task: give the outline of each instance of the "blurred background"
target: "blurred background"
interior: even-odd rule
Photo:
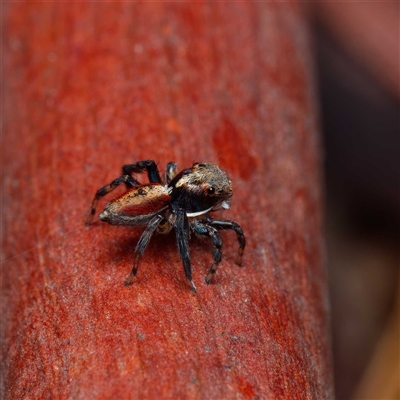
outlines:
[[[400,176],[399,103],[400,95],[399,76],[399,28],[400,24],[399,3],[365,2],[319,2],[311,5],[314,44],[317,55],[317,67],[321,114],[321,127],[324,135],[326,198],[327,251],[330,284],[336,397],[340,399],[399,399],[399,262]]]

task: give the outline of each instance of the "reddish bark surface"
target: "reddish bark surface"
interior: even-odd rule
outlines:
[[[3,279],[3,388],[6,398],[99,398],[326,399],[332,397],[327,298],[321,222],[320,157],[312,73],[312,59],[305,21],[297,4],[249,3],[144,3],[36,3],[9,3],[3,10],[3,86],[4,114],[2,275]],[[111,226],[98,221],[89,227],[83,226],[95,191],[119,175],[121,164],[153,157],[163,169],[167,161],[176,160],[182,168],[196,161],[216,161],[231,177],[235,192],[230,210],[215,214],[241,223],[247,238],[243,269],[234,264],[238,244],[233,232],[223,232],[224,259],[212,285],[207,286],[203,280],[212,261],[212,245],[206,241],[191,240],[191,256],[198,293],[191,293],[183,272],[173,235],[154,237],[143,258],[134,285],[125,288],[122,283],[132,267],[134,247],[142,229]]]

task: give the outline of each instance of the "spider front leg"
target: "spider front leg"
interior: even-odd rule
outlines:
[[[140,185],[140,183],[130,175],[125,174],[118,178],[114,180],[109,184],[101,188],[97,191],[93,200],[90,213],[86,221],[86,225],[89,225],[92,221],[96,211],[97,206],[99,199],[112,191],[116,188],[123,183],[131,186],[129,187],[134,187]]]
[[[124,165],[122,168],[123,174],[131,175],[133,173],[140,173],[146,170],[148,175],[148,178],[151,183],[162,183],[161,177],[156,164],[153,160],[145,160],[132,164]]]
[[[211,240],[214,246],[214,252],[213,256],[214,258],[214,262],[209,271],[205,279],[206,284],[209,284],[213,276],[216,272],[221,261],[222,257],[222,247],[223,243],[221,238],[219,234],[216,229],[201,222],[196,221],[192,223],[193,230],[198,234],[208,236]]]
[[[157,228],[160,223],[163,219],[162,215],[157,215],[151,219],[146,229],[142,234],[136,246],[135,251],[135,256],[134,265],[131,272],[125,281],[123,285],[127,286],[131,285],[135,276],[136,276],[140,259],[148,245],[152,236],[152,235]]]
[[[189,223],[187,218],[186,213],[183,209],[179,209],[175,212],[177,217],[176,220],[175,227],[179,253],[183,263],[186,278],[190,281],[191,289],[195,293],[197,290],[192,278],[190,258],[190,254],[188,242],[189,230]]]
[[[207,224],[219,230],[234,230],[237,236],[239,244],[238,255],[236,261],[235,261],[237,265],[241,266],[242,262],[242,258],[244,250],[246,243],[242,228],[236,222],[228,220],[214,220],[210,218],[206,220]]]

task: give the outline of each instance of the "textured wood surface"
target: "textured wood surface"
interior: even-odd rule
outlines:
[[[320,161],[311,54],[306,22],[297,4],[249,3],[141,3],[34,3],[9,3],[3,7],[3,98],[4,104],[2,242],[3,387],[5,398],[158,399],[164,398],[251,399],[327,399],[333,397],[328,330],[328,313],[321,214]],[[133,251],[142,229],[115,227],[97,221],[90,227],[83,226],[95,191],[119,175],[121,165],[153,157],[162,168],[173,159],[183,168],[195,161],[216,161],[233,180],[232,208],[215,216],[237,220],[244,229],[248,242],[241,269],[234,264],[238,244],[233,232],[223,232],[223,261],[213,283],[207,287],[203,280],[212,261],[212,245],[206,241],[191,240],[191,256],[198,293],[192,293],[185,279],[173,235],[154,237],[142,260],[136,281],[129,288],[122,285],[133,263]]]

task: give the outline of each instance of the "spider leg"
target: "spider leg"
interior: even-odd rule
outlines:
[[[153,160],[146,160],[144,161],[140,161],[136,163],[124,165],[122,168],[123,174],[131,175],[133,173],[140,173],[146,170],[148,175],[148,178],[151,183],[158,183],[163,184],[158,170],[157,165]]]
[[[206,220],[207,224],[219,230],[234,230],[237,236],[239,244],[238,255],[236,261],[235,261],[237,265],[241,266],[242,262],[242,258],[244,250],[246,243],[242,228],[236,222],[228,220],[214,220],[210,218]]]
[[[135,276],[136,276],[140,259],[148,245],[152,236],[152,235],[157,228],[160,223],[163,219],[162,215],[157,215],[151,219],[147,227],[141,236],[136,246],[135,251],[135,258],[134,265],[131,272],[125,281],[123,285],[127,286],[131,285]]]
[[[138,181],[129,175],[125,174],[120,177],[115,179],[109,184],[101,188],[97,191],[93,200],[90,213],[86,221],[86,225],[89,225],[92,221],[95,214],[96,209],[99,199],[112,191],[121,184],[124,183],[128,186],[133,187],[140,185]]]
[[[198,291],[193,281],[192,277],[190,259],[190,254],[188,242],[188,238],[189,224],[188,219],[186,213],[183,209],[179,209],[176,214],[177,216],[175,226],[179,253],[182,260],[185,273],[186,277],[189,281],[191,286],[191,290],[195,292]]]
[[[192,223],[193,230],[198,234],[208,236],[211,240],[214,246],[214,255],[213,253],[214,260],[213,264],[209,270],[207,275],[205,279],[206,284],[209,284],[213,276],[216,272],[221,261],[222,257],[222,247],[223,243],[221,238],[219,234],[216,229],[206,224],[196,221]]]
[[[177,164],[173,162],[169,162],[167,165],[165,174],[165,178],[166,184],[169,184],[176,175],[177,173]]]

